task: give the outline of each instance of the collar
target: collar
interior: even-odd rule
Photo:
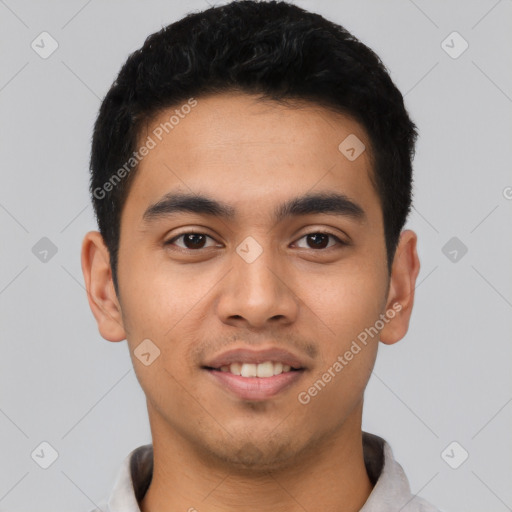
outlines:
[[[411,494],[409,483],[402,467],[394,458],[391,448],[385,440],[378,436],[363,432],[363,444],[364,460],[369,477],[374,487],[371,493],[360,512],[440,512],[424,500]],[[134,449],[125,459],[118,474],[108,501],[101,507],[90,512],[101,512],[100,509],[109,512],[140,512],[139,503],[145,495],[151,481],[153,470],[153,447],[151,443]]]

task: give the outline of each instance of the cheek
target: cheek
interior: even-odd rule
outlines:
[[[343,424],[358,405],[362,403],[364,392],[374,365],[376,354],[376,345],[369,345],[363,348],[348,361],[342,357],[341,362],[336,358],[305,381],[305,385],[300,391],[296,398],[307,413],[310,424],[316,424],[316,428],[331,429]]]
[[[119,279],[122,283],[123,305],[123,310],[130,328],[130,332],[141,336],[158,339],[163,342],[170,337],[180,328],[181,320],[187,317],[207,291],[209,277],[177,265],[172,266],[165,258],[155,258],[151,261],[147,261],[134,255],[131,261],[127,260]]]
[[[310,418],[321,417],[324,425],[333,425],[345,420],[347,416],[361,400],[375,363],[378,345],[378,333],[370,329],[379,318],[385,290],[374,278],[353,273],[337,280],[331,279],[309,295],[308,306],[312,309],[318,330],[317,342],[320,349],[318,363],[305,381],[297,400],[307,408]]]
[[[133,257],[133,263],[125,268],[122,276],[120,275],[123,317],[131,358],[139,383],[148,396],[157,404],[162,400],[167,402],[170,396],[180,396],[180,387],[178,383],[182,381],[188,363],[185,359],[183,340],[183,327],[187,323],[195,305],[200,298],[200,291],[194,293],[195,287],[189,285],[181,274],[175,271],[171,274],[155,264],[151,265],[137,264]],[[143,364],[148,360],[153,361],[148,365]],[[141,356],[148,352],[151,356]]]
[[[312,409],[316,408],[336,421],[346,414],[361,400],[375,363],[379,337],[375,327],[386,298],[386,269],[374,261],[361,259],[330,275],[314,293],[310,295],[310,304],[316,314],[329,329],[324,329],[325,339],[322,343],[322,360],[308,381],[309,387],[303,396],[304,401],[311,400]]]
[[[374,325],[380,314],[386,298],[386,279],[371,269],[361,270],[353,268],[346,268],[331,272],[328,275],[316,276],[314,280],[309,280],[297,290],[297,294],[303,301],[306,306],[305,313],[309,315],[313,314],[313,319],[327,339],[323,346],[325,354],[337,354],[350,345],[351,341],[367,328]]]

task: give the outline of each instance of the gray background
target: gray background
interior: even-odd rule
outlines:
[[[512,1],[359,1],[296,1],[345,26],[382,57],[420,130],[415,167],[415,209],[406,226],[418,232],[421,270],[409,335],[393,347],[382,346],[366,395],[364,429],[386,437],[409,477],[412,490],[446,511],[512,511],[512,374],[510,370],[512,318],[511,156],[512,136]],[[87,302],[80,265],[80,247],[84,233],[96,227],[88,195],[88,162],[91,132],[100,102],[128,54],[141,46],[146,36],[190,11],[208,7],[204,0],[184,4],[176,1],[0,1],[1,236],[0,289],[1,354],[0,363],[0,510],[27,512],[87,511],[108,494],[122,461],[133,448],[151,441],[144,396],[133,371],[126,342],[111,343],[101,339]],[[60,46],[45,60],[30,47],[43,30],[49,32]],[[46,440],[60,455],[48,469],[42,469],[30,456]],[[469,48],[456,59],[447,54],[441,43],[455,30],[469,43]],[[48,237],[58,250],[42,258],[43,237]],[[461,39],[447,39],[452,53],[461,50]],[[455,470],[462,459],[464,449],[470,457]],[[455,245],[442,249],[453,236]]]

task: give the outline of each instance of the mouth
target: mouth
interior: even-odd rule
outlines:
[[[296,367],[276,361],[267,361],[262,363],[251,363],[235,362],[228,365],[223,365],[217,368],[207,366],[203,366],[203,369],[228,373],[245,378],[268,378],[285,373],[293,371],[299,371],[304,370],[304,368]]]
[[[220,387],[223,391],[239,399],[253,401],[264,401],[283,393],[302,378],[310,361],[306,360],[283,348],[268,346],[264,348],[260,346],[258,351],[251,347],[238,347],[220,354],[204,363],[201,367],[209,376],[215,385]]]

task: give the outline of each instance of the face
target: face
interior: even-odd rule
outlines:
[[[103,336],[112,341],[127,339],[136,375],[146,395],[154,442],[171,437],[196,451],[203,459],[252,468],[284,467],[326,446],[335,438],[359,431],[364,390],[373,367],[379,339],[392,344],[406,333],[418,265],[412,232],[402,237],[391,280],[388,274],[382,213],[379,198],[371,182],[370,142],[363,128],[352,119],[308,103],[294,109],[271,102],[257,102],[255,96],[228,94],[197,98],[197,105],[159,140],[154,131],[172,115],[174,108],[161,113],[139,136],[143,144],[149,135],[156,143],[140,163],[122,212],[118,268],[119,298],[113,293],[106,250],[96,234],[88,234],[83,247],[83,265],[91,304]],[[348,136],[355,137],[367,147],[357,158],[338,147]]]

